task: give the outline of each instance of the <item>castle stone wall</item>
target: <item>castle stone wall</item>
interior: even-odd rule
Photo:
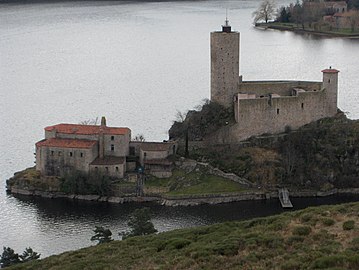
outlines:
[[[104,155],[107,156],[115,156],[119,157],[128,156],[129,152],[129,144],[130,138],[127,134],[125,135],[104,135]],[[112,144],[114,150],[110,150],[112,149]]]
[[[235,102],[235,112],[237,123],[232,126],[223,128],[211,136],[207,138],[210,142],[219,144],[226,143],[236,143],[250,137],[267,133],[271,134],[276,133],[284,132],[287,126],[293,129],[296,129],[311,122],[328,116],[327,104],[326,99],[327,89],[317,92],[301,92],[296,96],[291,96],[275,98],[270,99],[269,97],[254,99],[245,99]]]
[[[112,177],[119,178],[123,178],[126,170],[126,162],[122,163],[124,164],[107,165],[109,164],[103,165],[90,165],[89,168],[90,173],[98,173],[101,175],[106,175]]]
[[[239,88],[238,92],[243,93],[255,94],[259,96],[261,95],[276,94],[283,96],[288,96],[292,95],[292,88],[295,87],[302,88],[309,91],[320,91],[322,86],[321,82],[297,81],[244,81],[239,84]]]
[[[98,155],[98,146],[94,145],[91,149],[68,148],[46,147],[41,147],[37,149],[37,157],[39,157],[40,161],[36,168],[38,170],[45,173],[45,175],[52,175],[61,176],[68,172],[70,172],[74,170],[81,171],[85,173],[89,171],[89,165]]]

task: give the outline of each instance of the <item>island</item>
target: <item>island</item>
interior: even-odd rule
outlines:
[[[166,205],[194,205],[204,203],[220,203],[244,200],[279,198],[283,193],[292,196],[323,196],[341,193],[359,193],[359,121],[350,120],[337,108],[339,70],[330,67],[322,70],[322,81],[285,80],[277,81],[245,81],[239,72],[239,47],[240,33],[232,29],[227,19],[221,29],[211,33],[211,100],[205,102],[198,111],[191,111],[173,124],[169,131],[169,139],[162,142],[147,142],[140,138],[132,139],[129,127],[111,127],[107,125],[106,118],[102,117],[100,125],[75,124],[62,123],[45,127],[45,138],[36,143],[36,166],[17,173],[7,181],[7,190],[14,194],[32,195],[53,198],[66,198],[119,203],[153,201]]]

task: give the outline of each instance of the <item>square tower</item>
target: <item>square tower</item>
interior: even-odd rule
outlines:
[[[210,36],[211,56],[211,100],[220,104],[226,107],[232,106],[234,94],[238,92],[239,82],[239,49],[240,33],[232,31],[227,19],[222,27],[222,31],[211,32]]]

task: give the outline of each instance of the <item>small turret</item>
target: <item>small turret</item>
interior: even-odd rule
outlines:
[[[222,32],[230,33],[231,31],[231,25],[230,27],[228,18],[226,18],[225,23],[226,24],[222,25]]]

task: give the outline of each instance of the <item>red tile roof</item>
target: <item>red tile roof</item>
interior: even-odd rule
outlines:
[[[44,129],[47,131],[53,131],[55,128],[58,133],[73,134],[91,135],[98,134],[99,134],[102,130],[104,134],[117,135],[124,135],[129,133],[130,129],[129,128],[117,127],[111,127],[95,125],[91,125],[71,124],[67,124],[61,123],[63,124],[58,124],[53,126],[49,126]]]
[[[324,73],[338,73],[339,71],[340,70],[332,69],[325,69],[321,71]]]
[[[36,147],[49,147],[68,148],[90,148],[97,144],[97,141],[91,140],[70,139],[69,139],[49,138],[51,139],[48,139],[42,140],[36,143]]]
[[[143,142],[140,146],[140,148],[144,151],[168,151],[171,146],[175,144],[172,143],[170,143],[164,142],[166,143],[152,142]]]
[[[116,165],[123,164],[125,162],[125,158],[123,157],[105,156],[107,157],[101,158],[97,158],[93,161],[92,161],[90,165]]]

